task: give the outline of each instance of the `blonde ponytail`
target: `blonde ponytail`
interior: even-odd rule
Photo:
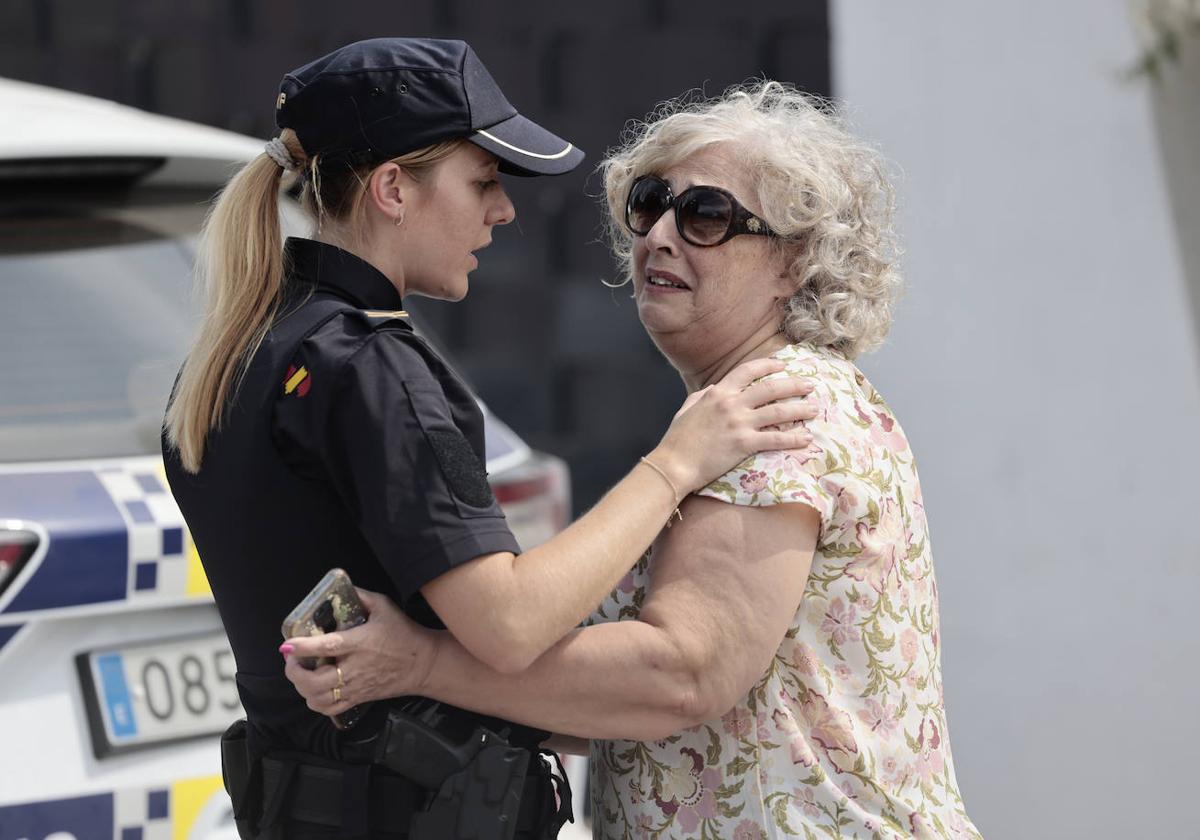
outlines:
[[[266,334],[283,294],[284,272],[278,198],[283,170],[266,152],[251,160],[230,180],[205,219],[197,255],[196,278],[206,300],[204,316],[196,339],[180,375],[165,421],[168,442],[179,454],[183,468],[192,473],[199,471],[209,431],[219,428],[227,401],[235,393],[247,366]],[[280,138],[295,158],[304,159],[297,140],[289,129]]]

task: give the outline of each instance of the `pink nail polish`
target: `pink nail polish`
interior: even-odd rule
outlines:
[[[279,648],[279,652],[286,657],[286,656],[294,651],[294,646],[290,644],[284,643]]]

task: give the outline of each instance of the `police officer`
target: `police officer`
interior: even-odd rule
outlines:
[[[647,547],[683,497],[757,450],[795,447],[801,436],[772,425],[812,416],[800,401],[772,402],[806,392],[795,380],[748,383],[783,366],[767,359],[742,367],[720,385],[690,398],[659,445],[586,516],[554,540],[521,555],[486,481],[482,415],[466,386],[414,331],[403,309],[403,293],[455,300],[464,296],[477,251],[516,214],[496,174],[553,175],[578,166],[583,152],[517,113],[469,46],[459,41],[391,38],[353,43],[285,75],[275,105],[280,135],[230,180],[207,220],[196,270],[208,296],[208,310],[175,387],[163,431],[167,474],[199,552],[237,662],[237,686],[248,719],[222,739],[225,774],[242,837],[553,837],[569,812],[569,799],[536,751],[546,733],[416,697],[376,705],[348,730],[309,710],[284,677],[278,646],[281,621],[330,567],[342,566],[361,587],[388,594],[421,624],[450,630],[475,656],[499,669],[521,669],[588,614]],[[298,172],[302,203],[316,222],[314,239],[281,239],[277,198],[284,172]]]

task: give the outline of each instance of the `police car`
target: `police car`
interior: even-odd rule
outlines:
[[[234,683],[234,666],[198,556],[164,480],[158,440],[165,400],[197,319],[189,278],[194,242],[209,198],[239,164],[262,151],[262,141],[53,89],[0,79],[0,287],[0,757],[0,840],[117,840],[237,837],[219,775],[217,734],[241,714]],[[528,548],[550,537],[566,523],[569,512],[567,471],[560,460],[533,451],[486,410],[488,467],[495,493],[520,543]],[[283,208],[285,228],[303,233],[305,221],[290,203]]]

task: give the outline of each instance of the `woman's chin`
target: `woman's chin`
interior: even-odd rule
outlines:
[[[682,311],[680,307],[671,305],[675,302],[654,297],[639,296],[637,299],[638,317],[647,331],[652,333],[673,332],[686,327],[689,320],[686,313]]]

